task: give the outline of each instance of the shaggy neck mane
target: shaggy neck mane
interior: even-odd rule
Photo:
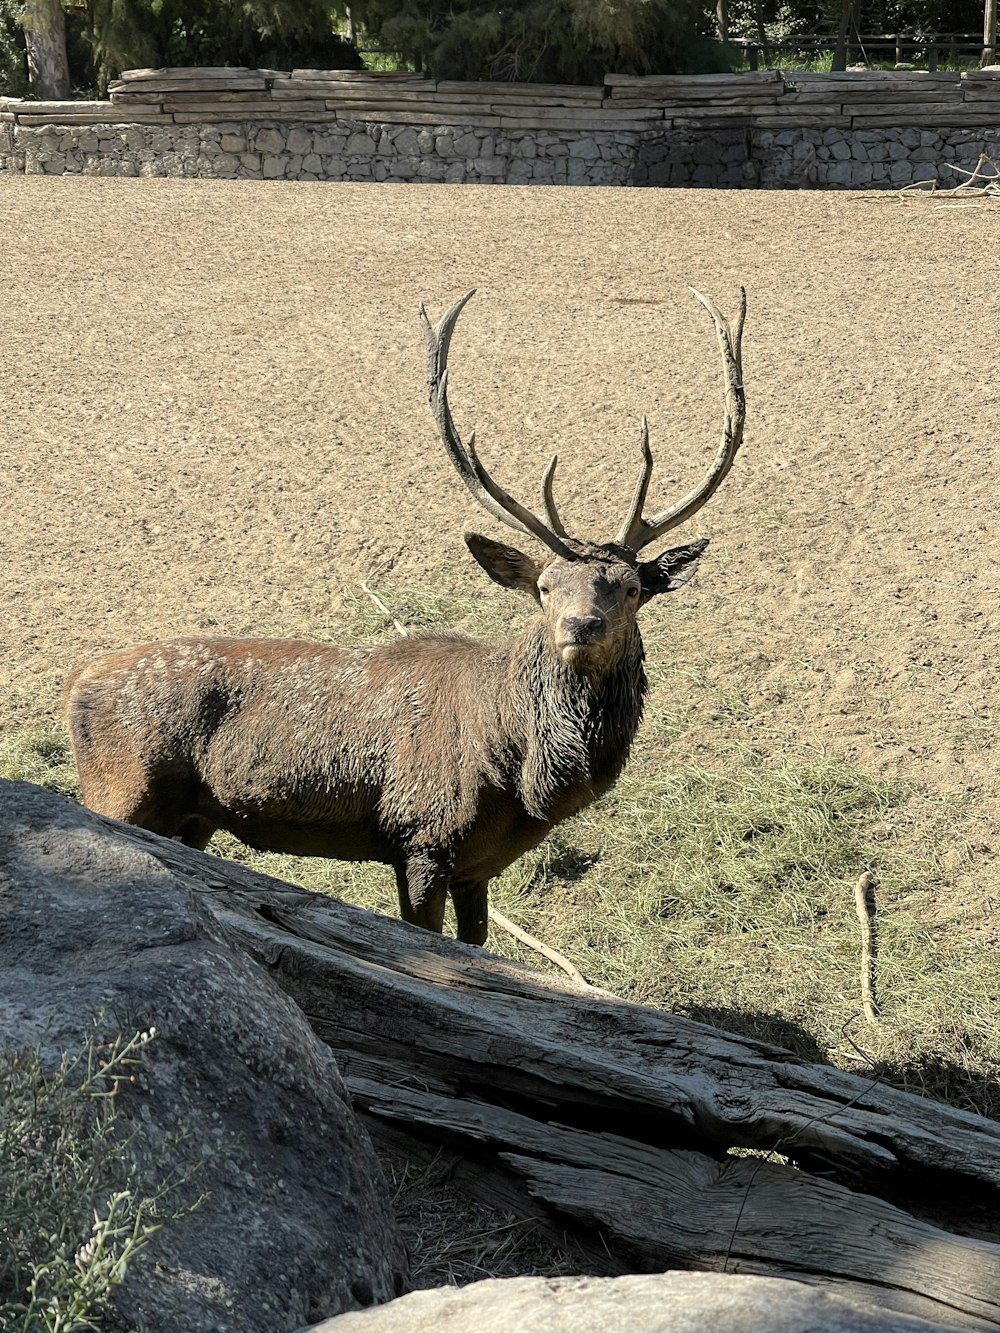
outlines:
[[[570,798],[574,788],[582,788],[578,808],[582,808],[614,783],[625,763],[642,715],[647,686],[643,647],[638,627],[634,628],[616,664],[603,676],[596,679],[563,664],[547,642],[541,621],[535,623],[520,640],[511,659],[511,675],[517,720],[523,729],[525,744],[520,794],[529,815],[548,820],[560,798]]]

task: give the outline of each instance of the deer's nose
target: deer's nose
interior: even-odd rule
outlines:
[[[566,616],[563,621],[563,631],[570,642],[586,643],[597,637],[604,628],[605,624],[604,616],[593,614],[586,616],[578,617]]]

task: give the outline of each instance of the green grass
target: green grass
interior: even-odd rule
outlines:
[[[752,663],[738,680],[716,680],[712,662],[693,657],[683,641],[691,612],[679,607],[645,626],[652,686],[647,714],[626,773],[608,797],[554,831],[540,848],[516,862],[492,885],[491,900],[502,911],[571,958],[590,979],[624,997],[672,1009],[854,1068],[876,1067],[886,1078],[1000,1117],[1000,1034],[996,1027],[1000,982],[983,931],[969,927],[967,914],[947,910],[957,873],[929,849],[956,845],[956,833],[975,813],[850,765],[794,737],[764,753],[737,739],[761,689]],[[394,877],[388,867],[255,853],[220,834],[212,849],[268,874],[393,915],[397,910]],[[529,611],[509,597],[393,588],[382,581],[376,589],[395,617],[411,628],[459,627],[483,638],[514,634]],[[71,792],[72,774],[60,729],[50,725],[10,736],[0,747],[0,772]],[[880,1024],[869,1028],[860,1017],[859,932],[852,895],[858,876],[867,869],[878,877]],[[395,637],[391,622],[359,588],[346,595],[349,613],[319,635],[348,645]],[[489,947],[536,964],[540,960],[494,928]],[[785,684],[768,677],[768,691],[802,689],[791,663]]]

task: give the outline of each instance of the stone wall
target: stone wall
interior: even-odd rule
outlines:
[[[729,126],[714,129],[645,131],[640,133],[496,132],[471,127],[390,125],[362,121],[334,126],[299,123],[250,124],[235,122],[168,127],[110,124],[80,126],[0,127],[0,173],[349,181],[745,188],[895,188],[915,182],[937,180],[946,187],[963,179],[948,169],[949,162],[972,169],[983,151],[1000,162],[1000,127],[934,130],[888,127],[874,130],[806,129],[762,130]]]
[[[604,88],[435,83],[410,76],[382,76],[332,71],[163,70],[131,72],[112,88],[111,102],[54,104],[0,98],[0,173],[345,181],[795,188],[891,188],[934,179],[949,187],[961,179],[948,164],[972,168],[983,152],[1000,162],[1000,68],[962,76],[906,74],[797,75],[794,84],[771,70],[752,75],[633,79],[609,74]]]

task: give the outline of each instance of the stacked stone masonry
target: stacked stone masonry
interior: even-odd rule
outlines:
[[[810,76],[791,86],[773,71],[754,76],[715,76],[641,80],[609,75],[604,89],[529,88],[525,85],[451,85],[322,71],[134,71],[113,86],[111,103],[42,103],[0,98],[0,174],[155,176],[270,180],[797,188],[891,188],[936,180],[948,187],[963,179],[950,166],[972,168],[983,153],[1000,162],[1000,72],[999,68],[958,77],[907,74],[898,88],[890,75]]]

